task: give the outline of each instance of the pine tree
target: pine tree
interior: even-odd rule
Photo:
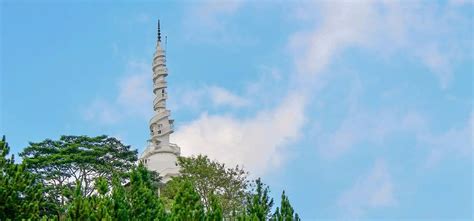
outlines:
[[[7,157],[9,153],[10,149],[5,139],[5,135],[0,142],[0,220],[16,219],[14,220],[28,219],[37,220],[48,211],[41,210],[41,208],[47,208],[45,199],[43,197],[42,192],[43,188],[34,175],[27,171],[25,163],[19,164],[15,164],[13,155],[8,159]]]
[[[285,194],[285,191],[283,191],[282,196],[281,202],[281,206],[276,208],[276,210],[272,217],[272,220],[279,221],[298,221],[300,220],[298,214],[294,212],[294,210],[291,205],[288,198]]]
[[[113,220],[129,220],[130,218],[130,205],[127,198],[127,194],[125,189],[121,183],[119,178],[115,175],[112,182],[113,186],[111,197],[113,214],[111,214]]]
[[[112,220],[112,216],[114,212],[112,204],[112,200],[109,196],[105,195],[109,192],[108,181],[103,177],[98,177],[95,182],[95,188],[98,194],[99,195],[92,195],[92,196],[88,198],[92,209],[93,210],[91,216],[93,216],[95,220]]]
[[[269,196],[269,187],[264,185],[259,177],[255,182],[256,187],[255,191],[252,195],[247,198],[247,216],[249,216],[251,220],[266,220],[270,217],[270,212],[274,202]]]
[[[188,220],[193,221],[197,220],[201,220],[205,219],[204,208],[199,195],[195,190],[192,183],[189,181],[183,181],[174,199],[174,202],[172,208],[171,220]]]
[[[66,220],[88,220],[88,219],[91,215],[91,209],[89,204],[89,200],[83,196],[83,194],[81,190],[81,184],[78,182],[75,189],[72,200],[71,201],[67,207],[66,216]]]
[[[153,220],[155,219],[162,220],[166,218],[166,216],[163,204],[158,196],[156,185],[152,179],[153,175],[143,164],[139,164],[139,166],[133,169],[130,175],[130,188],[129,197],[131,209],[130,211],[130,215],[133,219],[140,220]]]

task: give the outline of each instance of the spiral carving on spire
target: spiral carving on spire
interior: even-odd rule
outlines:
[[[150,137],[147,147],[140,158],[141,162],[144,162],[148,169],[158,172],[163,179],[163,182],[167,182],[171,177],[179,175],[179,167],[177,163],[177,158],[180,154],[180,147],[177,145],[170,142],[170,136],[173,132],[173,127],[174,121],[170,118],[171,112],[166,108],[167,92],[167,83],[166,78],[168,75],[168,70],[166,66],[166,53],[161,44],[161,37],[160,22],[158,19],[157,30],[157,39],[156,50],[153,57],[152,68],[153,94],[154,92],[153,108],[154,112],[152,117],[149,122],[149,127]]]

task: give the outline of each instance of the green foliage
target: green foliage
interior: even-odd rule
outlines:
[[[166,210],[171,210],[173,204],[174,198],[180,187],[182,182],[186,180],[179,177],[174,177],[174,178],[170,180],[165,184],[160,187],[160,198],[162,201],[164,205]]]
[[[233,211],[241,212],[244,210],[245,200],[248,195],[249,182],[247,179],[247,172],[242,169],[238,166],[231,168],[227,168],[225,165],[215,161],[210,160],[207,156],[199,155],[198,156],[189,158],[181,157],[177,160],[182,170],[180,170],[181,176],[176,179],[175,183],[171,182],[171,187],[165,191],[165,195],[167,198],[169,194],[175,194],[169,189],[177,189],[172,185],[179,183],[179,179],[191,181],[195,185],[195,190],[201,197],[205,210],[211,210],[213,196],[218,201],[221,206],[223,215],[226,217],[231,217]]]
[[[73,199],[69,205],[67,209],[67,213],[66,218],[68,220],[86,220],[91,214],[91,209],[89,204],[89,200],[83,196],[83,194],[81,190],[81,185],[79,181],[74,192]]]
[[[195,188],[190,181],[185,181],[181,183],[177,193],[174,199],[174,202],[172,208],[172,213],[171,220],[203,220],[205,217],[203,204],[201,203],[201,199],[199,195],[195,190]]]
[[[45,189],[46,196],[56,200],[59,205],[63,205],[67,202],[77,183],[81,183],[82,193],[85,197],[91,195],[94,189],[94,182],[96,177],[104,177],[108,183],[112,178],[112,174],[116,174],[123,176],[126,172],[130,170],[137,158],[137,150],[131,151],[129,146],[125,145],[115,138],[104,136],[93,137],[81,136],[63,136],[57,141],[48,139],[38,143],[32,143],[20,154],[27,165],[29,170],[40,177]]]
[[[114,176],[112,183],[113,187],[111,195],[111,199],[112,203],[111,207],[114,212],[111,215],[113,220],[128,220],[130,217],[130,204],[128,201],[128,196],[126,191],[120,180],[117,176]]]
[[[219,201],[219,198],[216,196],[211,196],[210,201],[211,205],[208,211],[207,212],[207,220],[211,221],[218,220],[223,220],[223,215],[222,211],[221,204]]]
[[[10,149],[5,139],[5,135],[0,142],[0,220],[6,220],[11,219],[16,220],[27,219],[31,219],[35,220],[40,218],[42,214],[47,213],[44,210],[47,206],[46,202],[43,198],[42,190],[43,190],[41,183],[38,183],[34,175],[27,171],[25,164],[15,164],[14,160],[14,156],[7,158]]]
[[[108,191],[108,185],[107,181],[104,177],[100,177],[96,179],[95,184],[95,188],[100,195],[105,195]]]
[[[114,176],[111,194],[107,195],[108,191],[105,178],[101,177],[97,178],[95,189],[100,195],[96,195],[84,196],[80,182],[77,183],[72,199],[67,208],[66,220],[165,220],[167,217],[162,204],[157,194],[157,189],[152,187],[154,187],[151,172],[146,169],[141,163],[129,173],[130,181],[126,188],[122,184],[117,176]]]
[[[281,202],[281,206],[276,208],[276,210],[272,217],[272,220],[277,221],[299,221],[300,219],[297,213],[295,213],[293,207],[292,207],[288,198],[285,194],[285,193],[283,190]]]
[[[268,186],[267,186],[262,183],[259,177],[255,182],[255,191],[252,195],[247,198],[247,215],[252,219],[262,220],[266,220],[270,218],[270,213],[274,202],[269,196],[270,191]]]
[[[165,212],[164,207],[158,196],[156,185],[154,184],[153,175],[150,171],[148,171],[144,165],[140,163],[138,167],[133,169],[130,175],[130,187],[129,198],[131,207],[130,208],[131,217],[138,220],[148,220],[152,217],[160,220],[165,218]]]
[[[252,186],[247,179],[247,173],[238,167],[228,168],[223,164],[211,160],[205,156],[178,159],[182,169],[181,176],[174,178],[166,184],[162,184],[157,173],[148,170],[143,164],[135,165],[136,151],[130,151],[130,146],[125,146],[115,139],[104,136],[90,138],[83,136],[64,136],[58,141],[46,140],[40,143],[31,143],[21,154],[25,160],[20,164],[15,164],[13,156],[8,158],[9,148],[4,137],[0,143],[0,220],[162,220],[185,220],[198,221],[240,220],[244,221],[265,220],[300,220],[291,205],[287,197],[283,191],[281,204],[270,217],[273,201],[269,196],[270,188],[257,179]]]

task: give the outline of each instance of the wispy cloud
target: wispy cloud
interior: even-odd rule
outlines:
[[[385,146],[390,139],[400,135],[409,136],[417,141],[412,147],[405,147],[421,150],[428,153],[425,160],[420,159],[421,164],[419,168],[434,168],[438,163],[444,159],[453,157],[461,159],[472,159],[473,147],[472,135],[474,116],[473,112],[466,120],[464,124],[447,126],[444,131],[438,132],[432,129],[431,121],[427,116],[426,111],[418,110],[403,110],[391,108],[370,108],[363,105],[358,99],[364,96],[363,87],[356,79],[351,89],[348,90],[346,101],[348,110],[345,116],[337,126],[333,129],[328,129],[323,131],[320,129],[312,133],[315,138],[315,143],[320,154],[325,158],[334,160],[351,153],[357,145],[364,143],[379,146]]]
[[[387,1],[360,1],[358,2],[308,2],[295,4],[299,15],[305,15],[294,19],[304,19],[308,21],[321,21],[308,28],[303,29],[291,35],[288,44],[295,65],[286,83],[296,85],[292,91],[299,95],[302,100],[308,100],[314,92],[314,82],[322,79],[317,77],[341,54],[347,49],[357,47],[390,56],[397,51],[409,50],[411,57],[420,58],[439,77],[442,88],[449,87],[451,68],[444,53],[444,47],[430,47],[437,44],[438,38],[429,38],[430,33],[422,35],[424,41],[420,42],[419,36],[411,33],[425,33],[426,28],[423,21],[431,19],[429,30],[433,30],[438,24],[446,25],[446,20],[452,19],[448,16],[441,16],[442,21],[430,12],[419,15],[417,3],[407,12],[400,3]],[[276,104],[274,109],[257,111],[255,118],[243,119],[232,117],[224,113],[210,116],[204,112],[199,119],[185,124],[176,132],[177,142],[182,142],[184,147],[189,145],[189,153],[204,152],[227,162],[247,164],[256,169],[255,163],[249,157],[239,157],[231,158],[221,151],[231,150],[236,151],[247,146],[256,149],[253,139],[243,139],[240,130],[244,130],[243,126],[251,126],[250,122],[259,122],[265,125],[273,123],[267,119],[258,117],[263,113],[271,115],[281,109],[285,103],[281,101]],[[325,154],[337,156],[346,153],[355,144],[365,140],[369,140],[380,143],[394,132],[406,129],[406,125],[399,126],[399,122],[404,120],[405,114],[381,110],[374,113],[351,112],[336,132],[323,139],[329,149],[324,149]],[[222,15],[229,16],[236,12],[242,6],[240,1],[238,5],[212,6],[202,6],[198,13],[209,13],[211,20],[207,23],[219,27],[223,24],[213,19]],[[212,96],[214,104],[225,103],[231,104],[235,107],[245,104],[232,96]],[[234,139],[220,139],[205,128],[221,128],[221,131],[231,131],[236,134]],[[421,56],[420,51],[428,48],[436,49],[439,54],[429,54],[430,58]],[[274,136],[270,133],[256,133],[266,140],[272,140]],[[301,111],[295,112],[303,114],[302,119],[305,118],[306,101],[300,104]],[[370,121],[373,114],[382,117],[377,121]],[[270,149],[282,145],[277,143],[268,143]],[[310,10],[319,8],[321,13],[316,15]],[[304,122],[292,127],[299,131]],[[289,113],[288,117],[294,117],[298,114]],[[195,95],[202,98],[206,92]],[[219,101],[218,97],[225,98],[226,102]],[[261,168],[267,168],[266,164],[262,164]],[[239,139],[249,140],[243,143]]]
[[[341,210],[341,213],[344,218],[358,219],[365,215],[369,209],[374,209],[395,206],[397,202],[394,184],[393,185],[391,175],[384,160],[378,159],[374,164],[368,173],[358,178],[351,187],[346,190],[338,199],[338,204]]]
[[[149,69],[149,65],[144,62],[140,62],[132,61],[134,62],[129,62],[126,73],[120,80],[118,86],[119,91],[118,95],[116,99],[116,103],[122,107],[126,107],[126,111],[133,115],[137,115],[145,117],[150,117],[151,111],[151,106],[153,95],[151,87],[152,83],[151,78],[151,74]]]
[[[239,0],[232,0],[220,1],[213,0],[209,1],[203,1],[198,4],[189,4],[188,11],[183,19],[184,32],[189,40],[195,42],[213,44],[239,44],[248,43],[254,41],[248,36],[243,36],[242,34],[238,34],[232,27],[231,19],[243,8],[246,2]]]
[[[469,56],[467,50],[461,46],[463,41],[447,40],[448,39],[458,39],[461,32],[466,30],[459,30],[450,24],[468,24],[468,20],[454,15],[457,8],[447,5],[441,9],[433,4],[425,4],[417,2],[411,2],[408,7],[403,3],[396,1],[338,1],[308,2],[295,8],[295,13],[291,14],[296,19],[303,19],[307,21],[322,21],[314,24],[314,28],[300,31],[291,37],[290,48],[296,56],[295,63],[301,75],[314,75],[321,72],[339,53],[349,48],[361,48],[378,53],[386,57],[402,52],[407,56],[417,59],[429,69],[438,79],[441,88],[445,89],[449,87],[453,77],[453,58],[461,59]],[[308,13],[315,8],[321,8],[321,14],[315,13]]]
[[[205,108],[207,109],[223,107],[228,107],[233,109],[237,108],[241,108],[250,105],[251,101],[245,96],[239,95],[225,88],[215,85],[210,86],[193,87],[192,89],[187,87],[183,87],[176,89],[172,89],[175,93],[176,98],[171,98],[170,107],[174,110],[191,109],[196,111],[200,111]]]
[[[151,116],[152,93],[150,75],[148,66],[145,62],[130,61],[127,65],[125,73],[119,80],[117,84],[118,95],[112,98],[99,97],[86,106],[82,111],[82,114],[85,120],[89,121],[98,122],[105,125],[110,125],[120,123],[121,120],[132,117],[147,118]]]
[[[422,133],[418,135],[419,142],[426,147],[429,148],[429,154],[424,162],[423,167],[424,168],[430,169],[434,167],[441,161],[445,158],[451,156],[468,159],[472,159],[474,151],[474,112],[471,112],[470,118],[466,120],[466,124],[458,127],[449,128],[446,132],[436,134],[434,133]]]
[[[96,99],[91,103],[83,110],[82,111],[82,115],[86,121],[97,122],[104,125],[114,124],[118,122],[119,122],[121,116],[120,115],[115,108],[113,104],[102,99]]]
[[[209,92],[211,96],[211,99],[214,105],[220,106],[223,105],[228,105],[232,107],[241,107],[249,105],[249,100],[245,98],[232,93],[229,91],[221,87],[214,86],[209,88]]]

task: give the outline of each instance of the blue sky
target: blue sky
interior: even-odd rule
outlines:
[[[148,120],[152,115],[151,62],[156,40],[156,19],[161,18],[163,36],[168,36],[167,49],[169,100],[168,105],[177,126],[171,139],[181,146],[184,155],[203,153],[230,165],[241,164],[255,177],[259,176],[272,187],[272,194],[277,200],[283,188],[287,191],[294,206],[305,220],[386,220],[395,219],[436,220],[473,219],[473,193],[473,6],[472,1],[449,1],[279,1],[271,3],[267,1],[180,1],[176,2],[124,1],[80,1],[65,3],[50,1],[39,3],[31,1],[1,1],[0,132],[6,135],[14,154],[18,154],[31,141],[40,141],[47,138],[57,139],[61,134],[112,135],[142,151],[148,138]]]

